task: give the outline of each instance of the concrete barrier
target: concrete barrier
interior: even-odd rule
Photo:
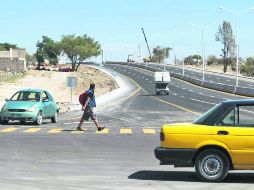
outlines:
[[[254,89],[252,88],[241,87],[237,87],[235,94],[240,95],[254,97]]]
[[[216,90],[225,92],[230,93],[234,93],[235,89],[235,86],[218,83],[215,83],[204,81],[202,87],[203,87]]]

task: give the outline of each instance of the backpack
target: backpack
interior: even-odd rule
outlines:
[[[84,106],[85,103],[87,98],[87,91],[83,92],[81,95],[80,93],[79,100],[79,101],[82,106]]]

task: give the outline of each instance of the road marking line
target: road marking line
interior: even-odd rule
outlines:
[[[6,133],[15,131],[19,128],[10,127],[8,128],[6,128],[0,131]]]
[[[37,132],[41,130],[41,128],[30,128],[24,131],[26,133],[33,133]]]
[[[70,120],[80,119],[81,117],[82,116],[78,117],[72,118]]]
[[[77,124],[79,124],[79,121],[75,122],[67,123],[63,123],[63,125]],[[85,120],[84,124],[93,124],[95,122],[89,122],[91,121],[86,122]],[[100,123],[103,123],[103,121],[100,121]]]
[[[168,102],[158,98],[154,97],[151,97],[158,100],[159,100],[159,101],[164,103],[178,108],[185,111],[192,113],[196,115],[202,115],[200,113],[196,112],[193,111],[188,109],[175,104]]]
[[[120,130],[120,134],[132,134],[132,129],[130,128],[121,128]]]
[[[74,131],[71,131],[71,134],[83,134],[86,130],[87,129],[83,129],[83,131],[76,131],[78,130]]]
[[[60,133],[62,130],[62,128],[55,128],[50,130],[47,132],[51,134]]]
[[[215,103],[208,102],[204,101],[191,98],[190,97],[191,100],[204,103],[215,105]]]
[[[107,128],[106,128],[101,131],[96,131],[96,134],[108,134],[109,133],[109,129]]]
[[[156,131],[153,129],[144,128],[142,129],[144,134],[156,134]]]

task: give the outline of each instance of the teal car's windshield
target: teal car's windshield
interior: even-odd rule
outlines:
[[[24,92],[18,92],[14,94],[10,100],[11,101],[34,101],[39,102],[40,100],[40,93],[38,92],[22,91]]]

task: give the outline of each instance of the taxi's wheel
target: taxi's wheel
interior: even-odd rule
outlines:
[[[58,112],[57,110],[54,116],[54,117],[51,118],[51,122],[53,123],[57,123],[58,121]]]
[[[219,182],[223,180],[227,176],[229,169],[229,161],[226,155],[222,151],[214,149],[209,149],[202,151],[197,157],[195,161],[195,169],[198,176],[202,181],[213,182]]]
[[[41,125],[43,122],[43,116],[41,111],[39,111],[37,116],[36,119],[35,123],[38,125]]]

